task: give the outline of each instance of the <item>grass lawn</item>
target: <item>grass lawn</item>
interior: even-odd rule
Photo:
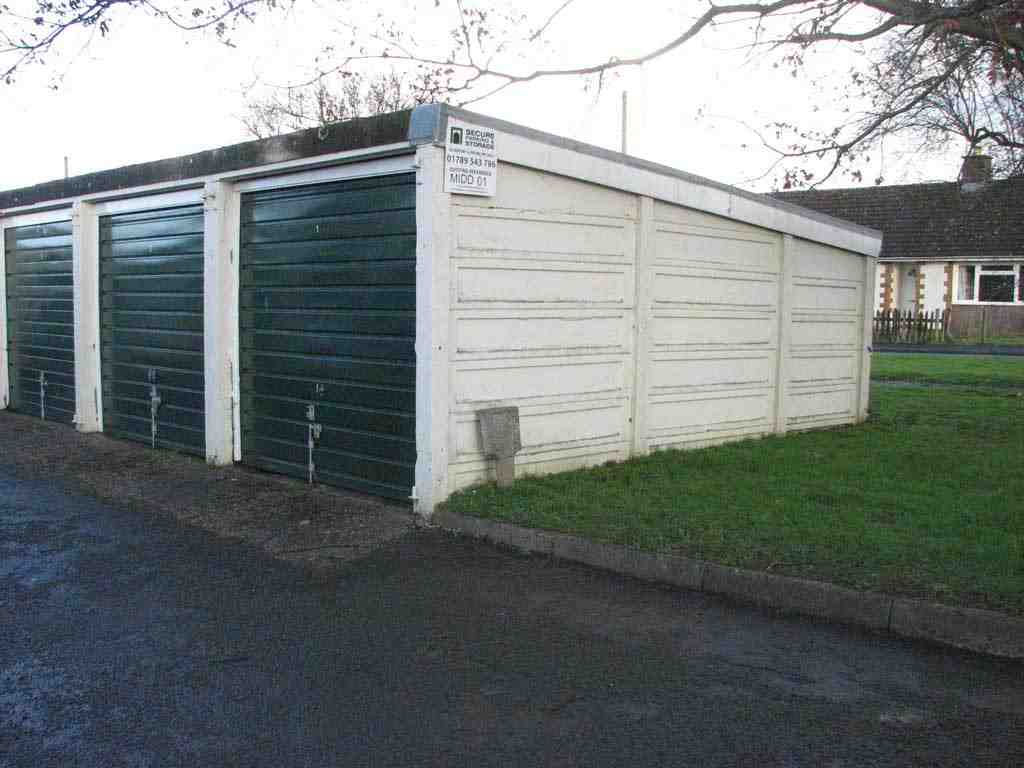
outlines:
[[[916,596],[951,604],[984,607],[1024,615],[1024,398],[1005,393],[874,385],[871,420],[866,425],[741,442],[697,451],[665,451],[627,462],[556,475],[521,479],[509,490],[486,486],[456,494],[447,505],[455,512],[544,529],[570,532],[604,542],[624,544],[742,567],[828,581],[854,588]]]
[[[1024,389],[1024,357],[927,354],[875,352],[872,356],[872,379],[878,381],[901,381],[995,387],[1013,387]]]

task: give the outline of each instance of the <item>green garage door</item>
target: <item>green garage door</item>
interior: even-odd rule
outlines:
[[[101,322],[104,430],[115,436],[198,454],[205,452],[203,329],[203,210],[201,204],[155,211],[107,216],[100,218]]]
[[[252,466],[380,495],[408,498],[413,483],[415,460],[415,176],[409,174],[247,194],[243,197],[240,303],[242,461]]]
[[[5,242],[10,400],[9,406],[12,410],[70,424],[75,414],[73,277],[72,262],[72,225],[70,221],[4,229]]]

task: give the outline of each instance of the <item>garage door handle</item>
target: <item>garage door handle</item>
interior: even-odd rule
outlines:
[[[155,384],[151,384],[150,391],[151,428],[151,447],[156,448],[157,424],[156,415],[162,403],[162,399],[159,395],[157,388]]]
[[[40,416],[42,420],[46,420],[46,389],[48,385],[46,379],[46,375],[44,371],[40,371],[39,377],[40,397]]]
[[[311,486],[314,481],[315,470],[314,455],[315,442],[319,439],[322,433],[322,425],[318,423],[312,423],[308,425],[308,481]]]

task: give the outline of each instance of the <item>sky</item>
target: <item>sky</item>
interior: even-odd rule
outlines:
[[[248,85],[298,82],[309,75],[312,59],[324,44],[350,37],[347,20],[373,27],[375,6],[341,0],[299,0],[292,8],[244,25],[234,37],[235,47],[226,47],[209,35],[184,35],[158,20],[137,14],[117,16],[111,36],[73,35],[45,67],[27,68],[14,85],[0,85],[0,189],[15,188],[63,176],[65,155],[72,175],[222,146],[249,139],[241,121]],[[631,154],[755,191],[769,191],[778,176],[764,175],[772,160],[744,124],[760,126],[771,120],[794,120],[807,125],[830,126],[839,116],[839,78],[857,59],[857,51],[837,45],[816,50],[799,78],[776,66],[770,53],[749,51],[749,29],[729,24],[652,63],[608,77],[598,91],[577,78],[543,80],[516,86],[469,106],[475,111],[615,150],[621,146],[621,92],[628,92],[628,149]],[[560,15],[550,29],[546,47],[528,46],[522,56],[507,56],[509,66],[574,65],[642,51],[674,34],[701,5],[655,0],[612,5],[596,0],[579,0]],[[866,181],[882,174],[887,183],[954,180],[959,166],[959,152],[924,162],[893,144],[884,158],[875,158],[865,173]],[[425,49],[442,50],[453,19],[449,2],[389,0],[386,11],[413,32]],[[538,19],[558,4],[557,0],[523,0],[515,5]],[[56,91],[47,87],[54,72],[63,76]],[[825,186],[853,186],[846,177]],[[33,0],[14,1],[27,11]]]

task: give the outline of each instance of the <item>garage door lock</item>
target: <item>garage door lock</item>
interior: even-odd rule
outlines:
[[[158,392],[156,384],[156,370],[151,368],[148,373],[150,383],[150,404],[151,426],[151,446],[156,449],[157,427],[157,414],[162,402],[162,400]]]
[[[308,482],[311,486],[314,481],[315,470],[314,455],[315,442],[320,439],[322,432],[322,424],[315,422],[316,416],[315,405],[311,403],[307,406],[308,434],[307,440],[308,454]]]
[[[46,379],[46,373],[40,370],[39,379],[40,405],[40,413],[42,421],[46,419],[46,390],[48,385]]]

